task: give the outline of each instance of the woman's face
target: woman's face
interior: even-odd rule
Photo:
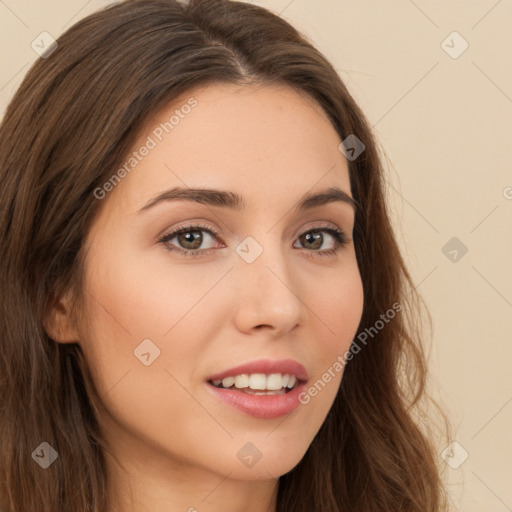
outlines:
[[[336,361],[349,349],[362,315],[363,291],[353,243],[354,211],[348,201],[312,202],[299,209],[305,197],[335,187],[351,196],[347,160],[338,148],[341,140],[317,104],[289,88],[216,85],[186,93],[147,124],[126,160],[125,171],[96,193],[102,206],[87,238],[84,297],[87,319],[76,333],[100,395],[109,439],[121,460],[191,476],[191,471],[209,472],[239,480],[267,479],[285,474],[300,461],[327,416],[340,386],[342,371],[334,371]],[[269,374],[299,374],[298,367],[278,363],[289,359],[306,368],[307,380],[299,390],[306,391],[320,380],[319,392],[300,403],[296,390],[276,397],[216,389],[208,380],[226,372],[246,388],[245,374]],[[275,367],[264,366],[242,371],[229,370],[259,360],[277,362]],[[196,189],[223,191],[222,196],[211,192],[198,202]],[[342,246],[332,230],[341,230],[349,240]],[[261,375],[247,378],[254,388],[262,384]],[[180,199],[170,199],[170,191],[183,190]],[[235,195],[244,203],[237,209],[231,203]],[[239,401],[239,408],[226,402],[230,396]],[[268,380],[281,387],[282,382],[275,376]],[[321,378],[331,368],[330,379]],[[181,235],[172,232],[187,227]]]

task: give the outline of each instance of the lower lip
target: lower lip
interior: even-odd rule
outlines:
[[[277,418],[288,414],[297,408],[300,403],[299,398],[300,393],[305,390],[306,382],[302,382],[289,392],[279,395],[255,395],[229,389],[219,388],[207,382],[208,388],[222,401],[244,413],[256,418],[265,419]]]

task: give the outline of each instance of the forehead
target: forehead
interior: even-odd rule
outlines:
[[[341,139],[322,109],[312,98],[289,87],[278,85],[260,85],[242,86],[215,84],[188,91],[163,108],[143,125],[131,152],[123,163],[129,171],[114,193],[122,192],[127,202],[143,206],[156,193],[174,187],[205,187],[230,190],[247,197],[249,205],[254,198],[286,196],[299,197],[314,187],[321,188],[336,186],[350,193],[350,186],[347,161],[338,148]]]

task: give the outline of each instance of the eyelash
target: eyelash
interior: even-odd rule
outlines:
[[[164,235],[158,242],[163,244],[168,251],[176,251],[186,256],[195,257],[201,257],[206,256],[217,249],[192,250],[173,247],[169,246],[169,241],[178,235],[188,232],[199,231],[205,231],[216,238],[219,234],[208,226],[196,224],[198,225],[192,225],[184,226]],[[309,233],[327,232],[336,240],[336,247],[332,249],[321,251],[312,250],[315,255],[326,257],[333,257],[340,250],[350,242],[347,236],[341,229],[324,226],[318,228],[314,228],[303,232],[300,236]]]

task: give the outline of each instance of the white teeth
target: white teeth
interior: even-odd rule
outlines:
[[[249,378],[249,387],[254,390],[265,390],[266,388],[266,384],[267,378],[265,374],[251,374]]]
[[[215,386],[219,387],[230,388],[234,386],[235,388],[240,389],[254,390],[261,391],[279,391],[294,388],[297,382],[297,379],[295,375],[275,373],[267,375],[262,373],[256,373],[254,374],[242,374],[235,376],[230,376],[212,381]]]
[[[235,382],[235,377],[227,377],[223,379],[222,380],[222,386],[226,388],[228,388],[232,386]]]
[[[235,377],[235,387],[238,388],[244,388],[249,387],[249,375],[245,374],[243,374]]]
[[[266,389],[269,390],[277,390],[281,389],[287,385],[283,384],[283,379],[281,375],[282,374],[270,374],[266,379]]]
[[[295,375],[290,375],[289,382],[287,383],[287,387],[291,389],[292,388],[293,388],[295,384],[297,379],[296,379]]]

